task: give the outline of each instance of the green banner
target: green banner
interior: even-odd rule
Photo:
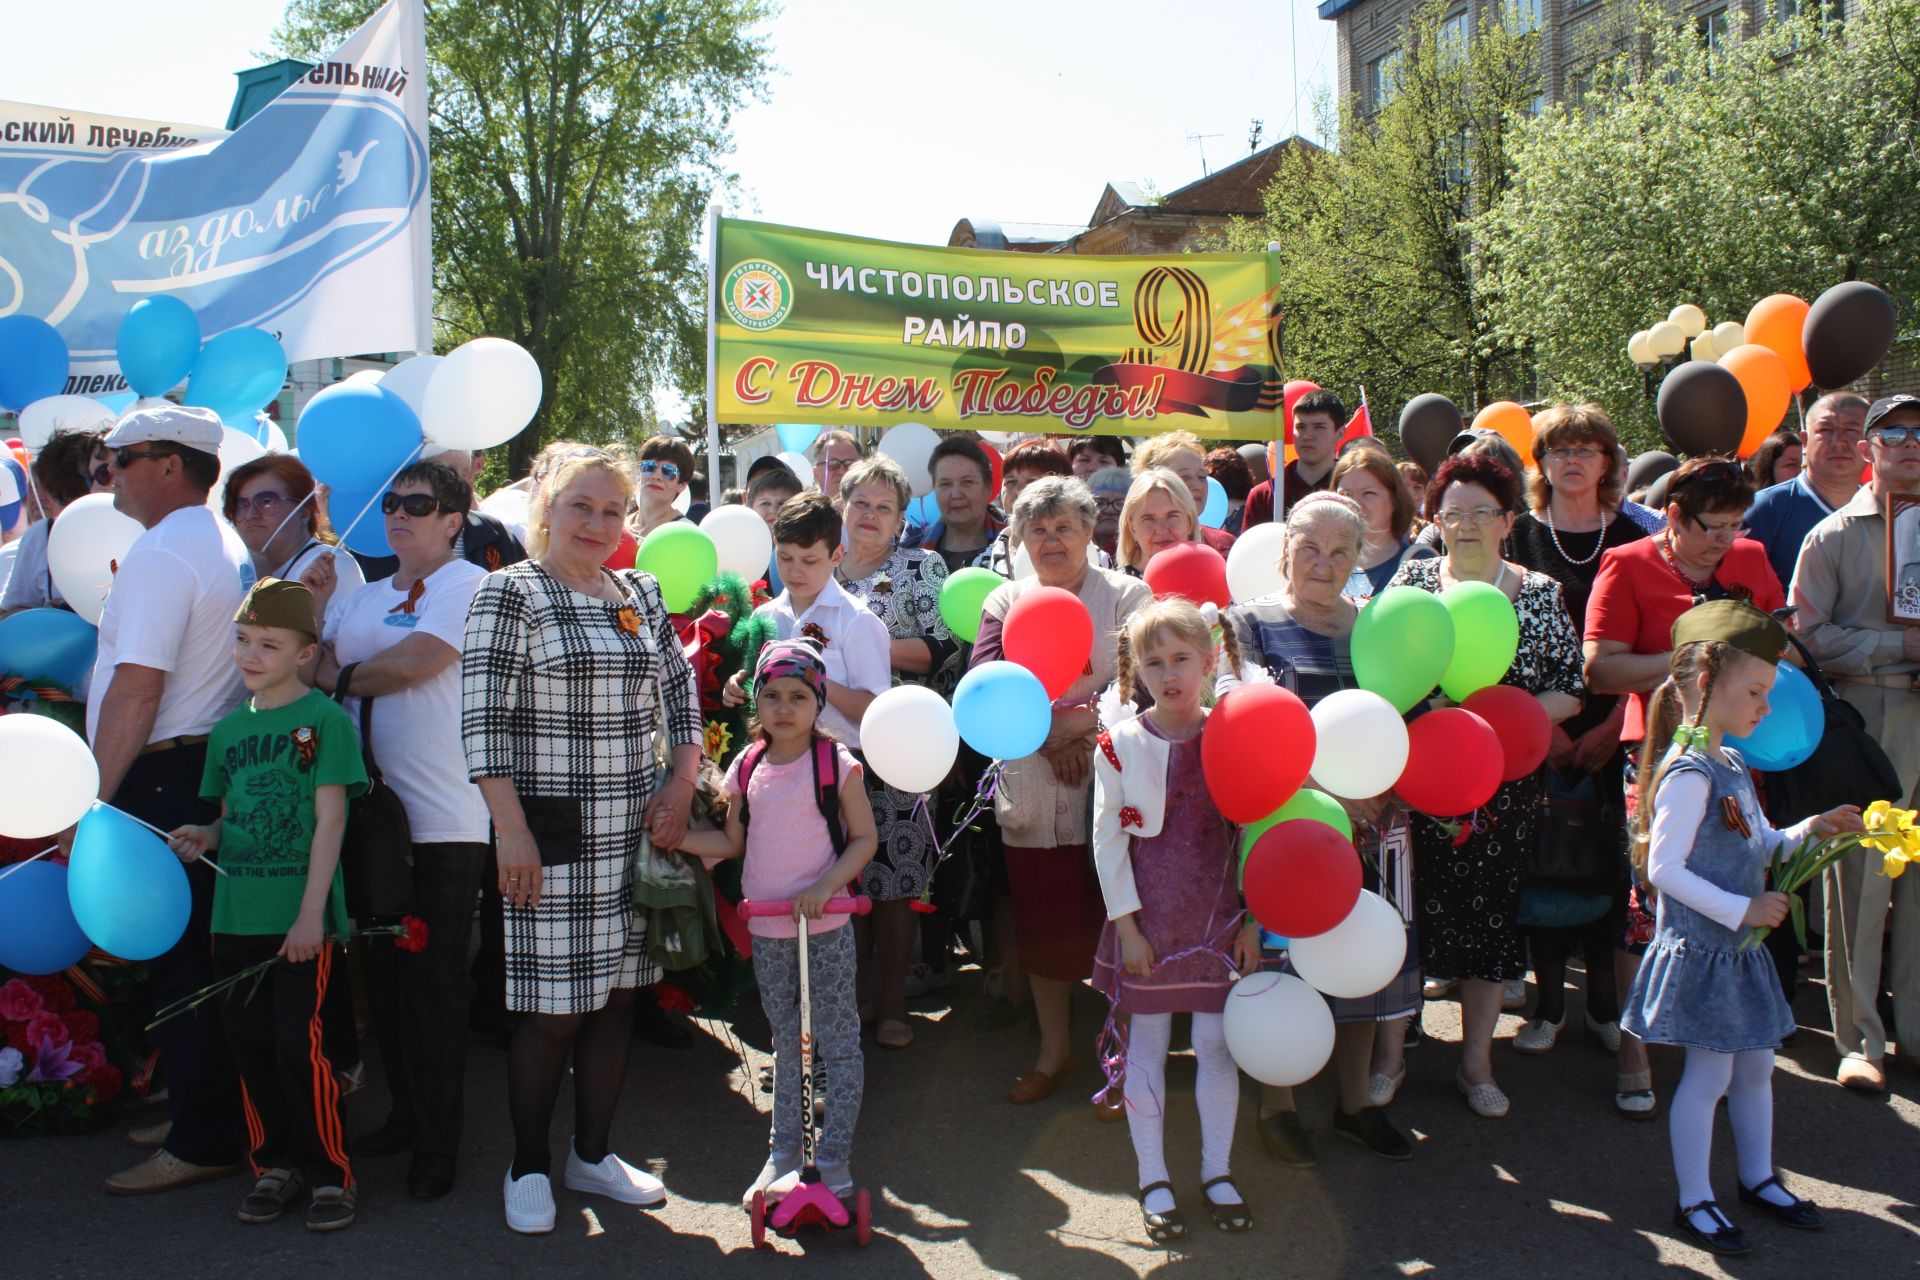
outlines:
[[[1169,258],[1030,254],[910,245],[733,219],[720,219],[715,264],[713,329],[717,418],[724,423],[820,423],[883,426],[915,421],[939,429],[1140,435],[1183,428],[1205,437],[1273,439],[1281,432],[1281,318],[1268,254],[1188,254]]]

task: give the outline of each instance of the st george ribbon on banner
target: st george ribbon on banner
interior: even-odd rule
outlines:
[[[824,422],[879,426],[916,422],[943,429],[1144,434],[1181,429],[1214,438],[1274,438],[1281,432],[1283,322],[1270,254],[1201,253],[1167,257],[1042,255],[917,246],[721,217],[714,251],[713,370],[719,421],[734,423]]]
[[[58,329],[72,352],[68,393],[100,396],[125,389],[114,353],[119,324],[136,301],[165,293],[191,305],[207,338],[231,329],[255,326],[276,335],[290,360],[431,348],[431,255],[423,0],[387,0],[356,33],[232,133],[0,102],[0,313],[42,317]]]

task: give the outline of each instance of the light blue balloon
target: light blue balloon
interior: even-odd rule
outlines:
[[[69,352],[66,342],[52,326],[35,315],[0,316],[0,410],[16,412],[35,401],[64,392],[69,372]]]
[[[1200,522],[1208,528],[1222,528],[1229,513],[1229,498],[1224,488],[1216,478],[1209,476],[1206,481],[1207,491],[1207,499],[1200,513]]]
[[[116,352],[122,375],[139,396],[160,396],[180,383],[193,369],[201,350],[201,329],[193,309],[176,297],[162,295],[135,302],[118,329]]]
[[[337,490],[329,511],[336,529],[353,513],[339,506],[341,491],[365,496],[384,484],[422,448],[422,428],[412,408],[398,395],[377,385],[345,383],[328,388],[314,397],[301,413],[297,428],[301,458],[316,479]]]
[[[135,402],[139,398],[136,392],[131,391],[93,397],[99,402],[117,415],[124,414]]]
[[[962,738],[975,750],[993,759],[1014,760],[1033,754],[1044,743],[1051,728],[1051,703],[1040,680],[1024,667],[1009,661],[990,661],[967,672],[958,683],[953,698],[955,720]]]
[[[63,865],[41,861],[23,865],[12,871],[0,871],[0,966],[26,975],[58,974],[83,959],[93,946],[75,919],[68,898],[68,869]]]
[[[908,527],[927,528],[940,519],[938,503],[935,495],[930,493],[914,498],[906,507],[906,523]]]
[[[277,396],[287,375],[287,360],[281,344],[269,334],[256,328],[230,330],[211,339],[201,350],[191,369],[184,404],[211,408],[226,422],[243,423]]]
[[[191,890],[183,865],[161,839],[121,812],[96,802],[78,823],[67,879],[68,896],[74,918],[93,943],[111,954],[127,960],[147,960],[163,954],[178,942],[187,926],[191,908]]]
[[[19,612],[0,621],[0,674],[37,680],[44,679],[69,691],[92,669],[97,647],[97,629],[83,618],[67,609],[38,608]]]
[[[807,449],[823,432],[823,428],[817,425],[777,424],[775,429],[783,450],[804,456]]]
[[[1824,734],[1825,716],[1818,692],[1806,675],[1790,663],[1780,662],[1776,683],[1770,695],[1770,712],[1747,738],[1728,737],[1725,742],[1739,751],[1750,767],[1772,773],[1797,767],[1811,757]]]
[[[378,499],[386,490],[377,483],[375,488],[351,491],[335,488],[330,493],[328,506],[329,520],[349,550],[365,556],[385,557],[394,555],[386,534],[384,514],[379,510]]]

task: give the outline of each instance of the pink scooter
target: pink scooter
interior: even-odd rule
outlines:
[[[831,1231],[853,1226],[856,1243],[865,1247],[871,1240],[871,1197],[864,1187],[855,1191],[853,1211],[821,1181],[815,1160],[813,1044],[808,953],[810,932],[803,926],[798,933],[798,961],[802,1134],[804,1164],[799,1183],[774,1204],[770,1213],[766,1192],[755,1192],[751,1204],[751,1238],[755,1249],[764,1246],[767,1226],[785,1235],[795,1234],[801,1226],[816,1225]],[[737,906],[740,919],[792,916],[792,900],[751,902],[743,900]],[[828,914],[869,914],[872,904],[870,897],[832,899],[825,908]]]

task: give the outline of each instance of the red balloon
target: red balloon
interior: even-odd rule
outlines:
[[[1059,699],[1088,669],[1093,640],[1093,623],[1086,607],[1073,593],[1059,587],[1038,587],[1021,596],[1008,611],[1003,625],[1002,647],[1005,658],[1029,669],[1041,682],[1050,698]]]
[[[1417,811],[1436,817],[1464,816],[1490,801],[1500,785],[1505,759],[1499,737],[1487,722],[1465,708],[1453,707],[1430,712],[1414,720],[1409,727],[1409,761],[1395,788],[1402,800]]]
[[[1460,706],[1487,722],[1500,741],[1504,763],[1501,780],[1511,782],[1529,776],[1544,763],[1549,748],[1552,727],[1545,710],[1534,696],[1514,686],[1494,685],[1482,688],[1465,699]]]
[[[997,502],[1003,478],[1003,459],[1001,454],[990,444],[982,440],[975,442],[988,459],[991,470],[990,494]]]
[[[1231,602],[1224,556],[1202,542],[1190,542],[1173,546],[1155,555],[1145,568],[1144,579],[1157,598],[1181,597],[1196,605],[1210,601],[1224,610]]]
[[[1306,705],[1293,693],[1272,684],[1247,684],[1230,691],[1210,712],[1201,736],[1203,774],[1217,809],[1231,822],[1246,824],[1268,816],[1293,796],[1306,779],[1315,754],[1316,732]]]
[[[1249,853],[1244,872],[1244,895],[1249,911],[1266,930],[1290,938],[1312,937],[1335,928],[1352,912],[1362,888],[1362,865],[1352,842],[1331,826],[1311,819],[1296,819],[1278,825],[1261,836]]]
[[[1306,380],[1290,380],[1283,385],[1283,406],[1284,440],[1288,443],[1292,442],[1294,435],[1293,413],[1296,402],[1308,393],[1322,389],[1318,385]]]
[[[24,441],[20,438],[9,438],[4,441],[7,450],[12,451],[24,449]]]
[[[615,547],[603,563],[604,567],[615,570],[628,569],[635,567],[638,549],[638,544],[631,531],[623,528],[620,538]]]

